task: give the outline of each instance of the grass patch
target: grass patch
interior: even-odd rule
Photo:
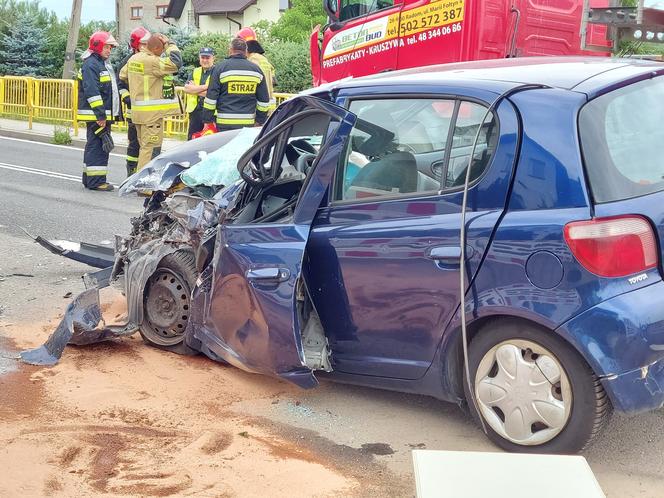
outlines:
[[[57,126],[54,127],[52,143],[58,145],[71,145],[72,139],[69,127],[63,127]]]

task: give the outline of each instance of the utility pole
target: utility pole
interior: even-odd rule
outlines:
[[[63,70],[63,79],[70,79],[74,72],[75,52],[79,34],[82,5],[82,0],[72,0],[72,9],[69,33],[66,48],[64,65]]]

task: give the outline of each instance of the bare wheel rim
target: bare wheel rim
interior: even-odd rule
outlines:
[[[189,316],[190,298],[188,286],[180,276],[166,268],[159,268],[149,280],[145,301],[146,320],[143,329],[144,334],[153,342],[162,346],[173,346],[182,342]]]
[[[489,350],[483,357],[478,366],[475,377],[475,395],[481,415],[491,428],[503,438],[515,444],[530,446],[543,444],[551,440],[563,431],[570,417],[573,399],[571,387],[567,374],[555,355],[541,345],[528,340],[512,339],[498,344]]]

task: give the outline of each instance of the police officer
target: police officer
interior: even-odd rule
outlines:
[[[264,74],[258,66],[247,60],[247,43],[240,38],[236,38],[231,41],[230,55],[214,67],[204,103],[203,123],[214,123],[214,110],[217,111],[216,123],[218,131],[222,131],[253,126],[257,124],[261,125],[265,122],[270,103],[267,85]]]
[[[203,120],[203,103],[208,87],[209,80],[214,64],[214,50],[208,47],[204,47],[199,50],[199,59],[200,67],[195,68],[192,73],[190,79],[183,89],[187,93],[186,106],[186,111],[189,115],[188,140],[192,140],[192,135],[201,131],[204,125]]]
[[[114,190],[113,186],[107,182],[107,178],[109,154],[113,147],[111,136],[111,124],[120,114],[120,99],[114,70],[108,60],[110,56],[112,49],[119,44],[109,32],[96,32],[89,38],[89,48],[82,54],[83,62],[82,67],[78,74],[79,85],[78,98],[78,120],[86,122],[87,128],[87,140],[84,153],[84,168],[82,178],[84,187],[91,190],[108,191]]]
[[[163,140],[163,119],[167,116],[181,114],[182,108],[179,100],[175,94],[171,75],[176,74],[182,65],[182,59],[178,47],[163,34],[152,34],[148,40],[145,47],[131,57],[120,73],[120,78],[128,83],[132,108],[132,120],[136,127],[140,148],[137,167],[139,170],[160,153]]]
[[[127,178],[135,173],[137,169],[138,157],[140,148],[136,128],[131,119],[131,101],[127,82],[123,81],[118,76],[118,86],[121,99],[125,105],[125,113],[124,117],[128,126],[128,142],[126,160]],[[130,54],[125,57],[118,67],[121,70],[132,56],[137,53],[143,48],[144,49],[151,33],[144,27],[137,27],[130,34],[129,44]]]
[[[246,27],[237,32],[237,37],[241,38],[247,42],[248,54],[247,59],[260,67],[265,77],[268,88],[270,103],[268,114],[269,116],[276,108],[276,100],[274,94],[274,87],[276,84],[275,71],[274,67],[264,55],[265,51],[262,46],[258,41],[256,33],[252,27]]]

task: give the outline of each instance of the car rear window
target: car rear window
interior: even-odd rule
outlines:
[[[604,203],[632,198],[664,190],[664,124],[662,120],[664,113],[664,78],[660,77],[636,83],[601,96],[588,103],[580,112],[579,129],[583,156],[593,198],[596,203]]]

